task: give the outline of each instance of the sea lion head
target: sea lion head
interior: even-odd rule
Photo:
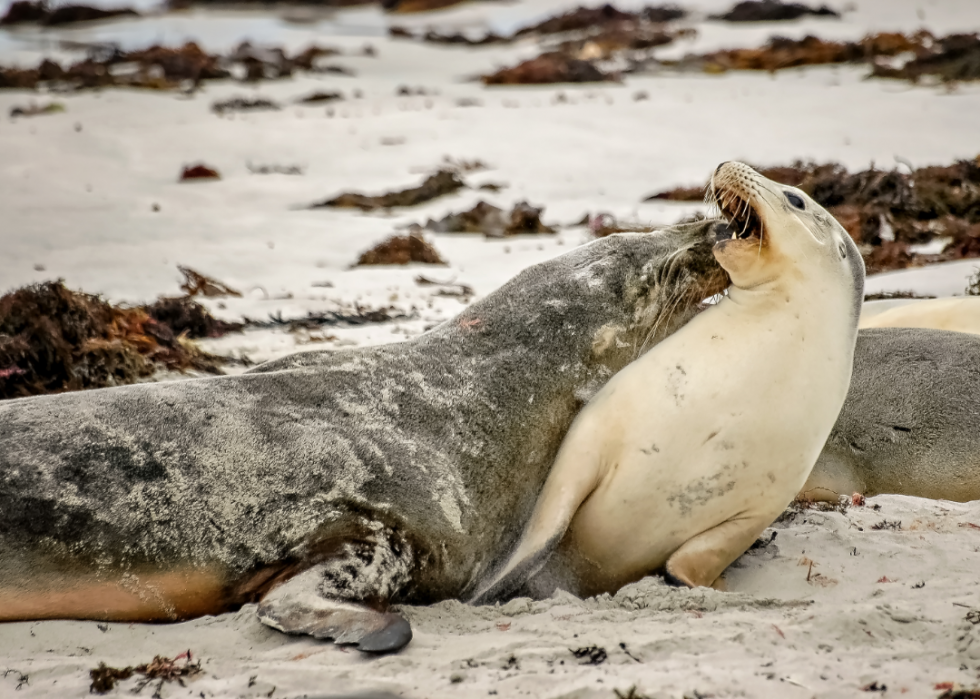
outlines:
[[[729,274],[734,285],[740,288],[751,288],[772,280],[790,270],[799,270],[800,266],[792,261],[807,260],[807,265],[833,266],[846,275],[863,278],[863,263],[857,248],[846,231],[833,216],[800,189],[769,180],[745,164],[732,161],[718,165],[709,183],[707,197],[710,203],[716,204],[729,225],[714,247],[714,254],[720,264]]]
[[[636,296],[634,318],[623,338],[633,349],[629,358],[630,362],[674,332],[704,308],[703,301],[724,291],[731,284],[728,275],[712,252],[721,228],[727,231],[727,222],[718,220],[701,220],[695,222],[675,225],[644,234],[615,234],[642,236],[650,241],[650,257],[637,276],[626,283],[627,293]],[[596,338],[598,344],[606,337],[600,333]]]

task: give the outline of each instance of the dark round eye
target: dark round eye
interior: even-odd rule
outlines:
[[[797,195],[793,193],[789,192],[784,192],[785,195],[790,204],[796,208],[801,210],[805,210],[805,203],[803,199]]]

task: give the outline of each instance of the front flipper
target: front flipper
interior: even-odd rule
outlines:
[[[325,596],[329,589],[325,574],[329,566],[323,564],[313,567],[275,587],[263,598],[258,609],[260,622],[289,634],[305,634],[320,639],[332,639],[336,644],[354,645],[361,651],[373,653],[394,652],[405,646],[413,638],[409,623],[398,614],[378,611],[363,604]]]
[[[690,587],[724,585],[720,578],[727,567],[746,551],[778,514],[771,517],[764,516],[749,517],[729,520],[695,536],[683,544],[671,555],[666,564],[664,577],[671,584]]]
[[[598,440],[593,439],[589,429],[582,428],[574,433],[580,439],[567,441],[562,447],[516,550],[502,569],[469,600],[471,604],[490,604],[508,599],[520,590],[529,579],[542,569],[557,548],[579,507],[597,486],[601,476],[601,463],[596,447]]]

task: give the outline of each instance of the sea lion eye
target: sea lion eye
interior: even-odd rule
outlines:
[[[801,210],[805,210],[805,203],[803,199],[797,195],[793,193],[789,192],[784,192],[785,195],[790,204],[796,208]]]

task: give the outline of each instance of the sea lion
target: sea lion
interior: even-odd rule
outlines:
[[[803,500],[837,501],[840,495],[900,494],[964,502],[980,499],[980,337],[972,334],[932,329],[883,328],[862,330],[858,334],[851,384],[845,404],[824,448],[799,496]]]
[[[835,421],[847,393],[863,289],[864,267],[860,253],[842,226],[803,192],[768,180],[744,164],[729,162],[717,167],[708,191],[733,229],[732,237],[715,244],[714,255],[733,280],[727,296],[615,376],[578,415],[565,439],[521,541],[512,558],[472,600],[478,603],[504,598],[519,590],[535,595],[550,594],[557,586],[582,596],[611,592],[658,569],[672,582],[694,587],[715,584],[727,566],[746,550],[794,498],[805,481]]]
[[[970,296],[917,300],[891,308],[864,319],[860,323],[860,328],[928,328],[980,334],[980,297]]]
[[[703,300],[727,287],[727,277],[711,255],[717,221],[704,221],[646,234],[623,234],[601,239],[527,270],[450,321],[411,341],[371,348],[303,353],[268,363],[244,375],[141,385],[14,400],[0,404],[0,620],[72,618],[129,621],[167,621],[223,612],[256,600],[261,621],[287,633],[308,634],[376,652],[396,650],[412,637],[407,621],[386,609],[391,602],[424,603],[462,596],[512,549],[575,413],[613,374],[692,317]]]

